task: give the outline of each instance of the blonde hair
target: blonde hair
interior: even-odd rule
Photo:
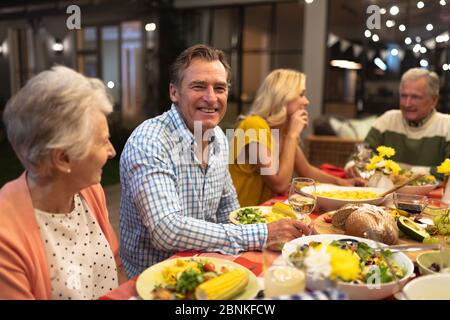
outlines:
[[[3,119],[6,126],[8,139],[23,165],[28,170],[34,170],[40,168],[48,162],[51,149],[61,149],[66,151],[68,155],[74,159],[81,159],[88,153],[94,125],[93,115],[98,112],[108,115],[113,109],[104,85],[100,80],[86,77],[75,71],[63,66],[56,66],[50,70],[41,72],[29,80],[25,86],[9,100],[4,111]]]
[[[287,115],[287,111],[286,109],[287,103],[297,97],[305,88],[306,77],[303,73],[289,69],[276,69],[268,75],[258,89],[256,96],[248,115],[239,117],[239,121],[241,121],[247,117],[256,115],[266,120],[270,127],[280,125],[285,122]]]

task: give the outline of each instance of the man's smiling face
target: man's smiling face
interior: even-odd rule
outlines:
[[[191,132],[194,132],[194,122],[200,122],[204,131],[215,128],[223,118],[226,113],[228,92],[227,72],[224,66],[219,60],[209,61],[197,58],[192,60],[189,66],[183,71],[181,78],[180,85],[170,84],[170,97],[172,101],[177,107],[184,121]]]

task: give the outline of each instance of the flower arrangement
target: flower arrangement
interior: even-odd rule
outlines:
[[[446,176],[450,175],[450,159],[447,158],[442,162],[440,166],[437,167],[437,172],[445,175]]]
[[[379,146],[377,149],[378,155],[373,156],[370,161],[366,166],[366,170],[371,171],[375,171],[381,172],[387,175],[393,174],[398,175],[401,169],[399,165],[395,161],[388,159],[395,155],[395,149],[389,147],[383,146]]]
[[[360,276],[361,270],[359,257],[351,251],[343,249],[339,247],[330,245],[320,245],[320,248],[316,248],[312,250],[309,250],[308,254],[305,258],[304,263],[309,273],[315,278],[328,278],[332,280],[340,279],[347,282],[355,280]]]
[[[444,174],[445,178],[444,179],[444,191],[442,199],[442,201],[450,204],[450,178],[449,180],[450,172],[450,158],[449,160],[448,158],[443,161],[441,165],[437,167],[437,172],[443,174]]]

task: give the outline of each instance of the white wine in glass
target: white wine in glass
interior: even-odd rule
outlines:
[[[292,180],[288,200],[291,207],[297,215],[300,220],[305,220],[306,216],[310,214],[314,210],[316,202],[316,198],[315,194],[316,190],[315,185],[315,179],[299,177]]]

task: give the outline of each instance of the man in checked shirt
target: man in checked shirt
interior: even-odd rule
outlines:
[[[311,232],[308,226],[298,221],[282,220],[269,224],[233,225],[228,222],[228,214],[239,207],[236,193],[228,169],[228,143],[225,135],[218,125],[225,115],[231,71],[222,51],[203,45],[196,45],[187,49],[179,55],[171,67],[169,91],[172,105],[170,110],[159,116],[143,122],[132,134],[126,144],[120,160],[120,173],[122,188],[120,213],[121,258],[129,277],[136,276],[148,267],[169,257],[177,252],[191,250],[223,253],[233,255],[243,251],[260,250],[268,243],[275,241],[286,242]]]

